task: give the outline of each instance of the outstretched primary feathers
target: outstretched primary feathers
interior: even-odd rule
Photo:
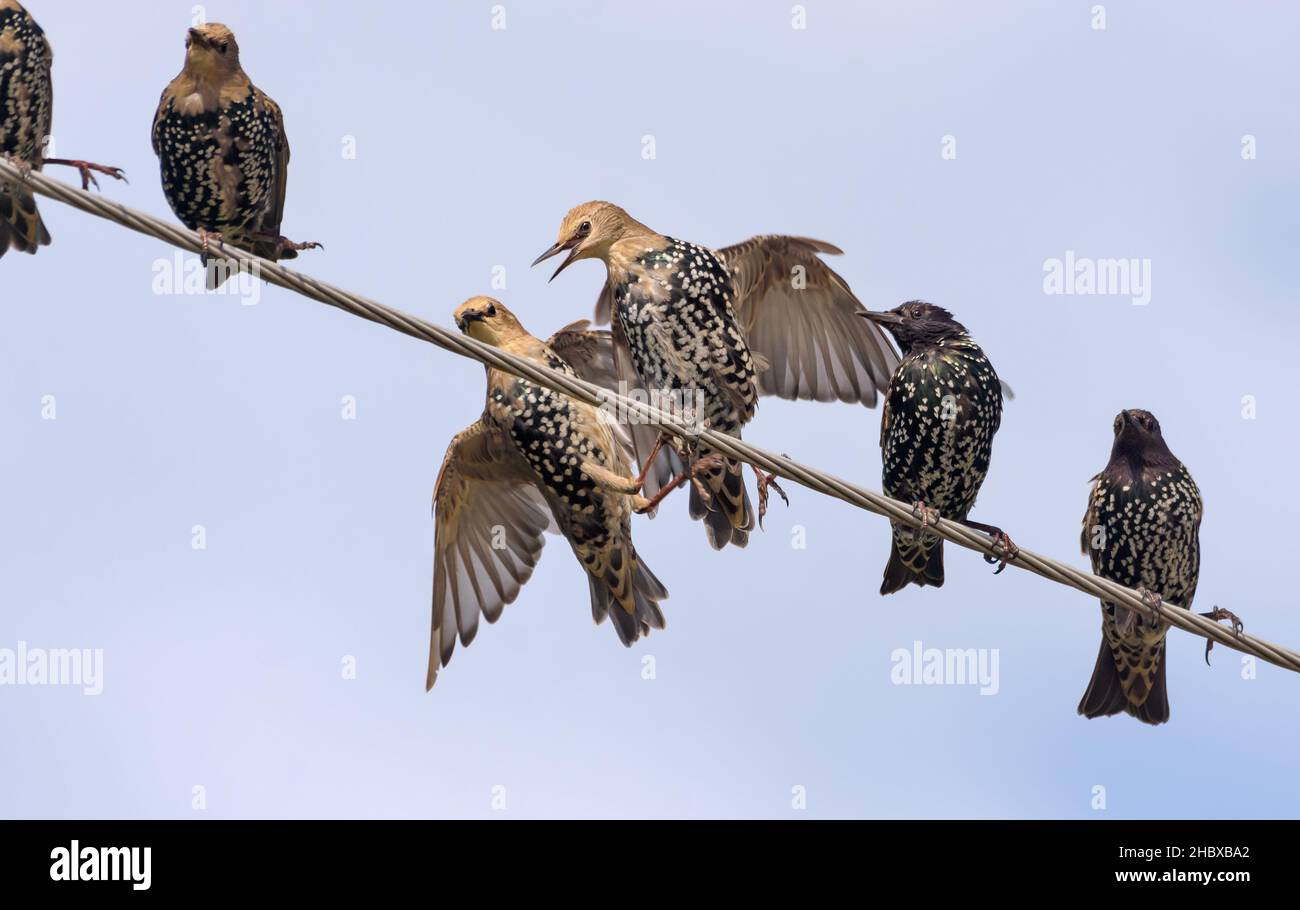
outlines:
[[[898,359],[878,329],[853,315],[863,309],[844,281],[823,263],[817,254],[840,252],[829,244],[798,237],[766,236],[717,251],[653,231],[610,202],[590,202],[574,208],[564,217],[557,242],[536,261],[570,251],[555,275],[580,258],[599,258],[607,267],[607,278],[597,303],[596,322],[611,321],[620,378],[634,388],[643,388],[684,412],[701,404],[691,416],[717,431],[740,437],[743,426],[753,418],[760,393],[795,399],[858,401],[871,407]],[[711,546],[745,545],[755,520],[738,461],[727,458],[699,474],[708,498],[692,483],[689,508],[692,518],[703,519]],[[652,495],[682,468],[683,451],[665,447],[646,477],[646,494]],[[634,426],[632,434],[638,461],[648,459],[657,431]],[[704,446],[694,454],[703,460],[712,453]]]
[[[532,573],[543,547],[543,533],[550,529],[565,537],[587,576],[593,617],[598,624],[609,616],[621,642],[629,646],[641,636],[666,625],[658,603],[668,597],[666,589],[643,562],[632,543],[628,469],[623,443],[607,414],[526,380],[488,367],[487,403],[482,417],[455,437],[448,449],[434,492],[436,523],[432,631],[426,686],[433,687],[438,670],[450,660],[457,638],[467,646],[477,633],[479,613],[494,623]],[[477,296],[456,309],[456,323],[467,335],[553,369],[574,373],[552,346],[529,335],[500,301]],[[573,347],[586,344],[581,334],[560,332],[552,342]]]

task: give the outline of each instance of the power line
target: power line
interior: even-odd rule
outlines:
[[[896,522],[921,527],[912,506],[724,434],[689,427],[677,417],[647,403],[628,398],[584,380],[543,367],[466,336],[226,245],[221,247],[221,255],[273,284],[452,352],[498,368],[594,406],[612,407],[681,438],[706,441],[709,448]],[[1152,606],[1137,591],[1021,547],[1010,564],[1094,597],[1125,606],[1150,619],[1157,616],[1170,625],[1289,670],[1300,673],[1300,653],[1244,632],[1238,633],[1192,611],[1164,603]],[[197,233],[34,172],[26,174],[10,161],[0,157],[0,179],[27,183],[35,192],[193,253],[202,248]],[[987,536],[948,519],[929,522],[927,530],[955,544],[992,557],[1002,556]]]

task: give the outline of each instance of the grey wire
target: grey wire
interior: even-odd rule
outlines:
[[[452,352],[493,366],[587,403],[617,408],[678,437],[707,442],[710,448],[893,521],[921,527],[912,506],[723,434],[686,426],[674,415],[585,381],[533,363],[463,335],[228,246],[219,249],[220,256],[236,260],[271,283]],[[1192,611],[1164,603],[1149,606],[1136,591],[1021,547],[1009,564],[1112,603],[1121,604],[1150,619],[1156,616],[1173,626],[1289,670],[1300,672],[1300,653],[1244,632],[1238,633]],[[35,192],[194,253],[201,250],[200,238],[193,232],[35,172],[26,173],[7,158],[0,157],[0,179],[28,183]],[[959,546],[996,558],[1002,555],[987,535],[944,518],[930,522],[927,530]]]

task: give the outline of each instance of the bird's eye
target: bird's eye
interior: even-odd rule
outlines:
[[[223,54],[227,53],[228,47],[228,43],[222,42],[219,46],[219,51]]]
[[[487,315],[490,317],[495,317],[496,313],[496,308],[494,304],[490,304],[487,309]]]
[[[590,221],[585,221],[580,224],[579,231],[584,234],[590,232],[592,226]]]

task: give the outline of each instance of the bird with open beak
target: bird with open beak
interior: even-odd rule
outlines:
[[[922,519],[920,530],[902,522],[892,522],[891,550],[880,591],[885,596],[911,584],[936,587],[944,585],[943,540],[924,529],[938,515],[990,534],[1001,547],[1002,558],[1000,572],[1016,548],[1002,530],[967,518],[989,469],[993,437],[1000,425],[1003,401],[1002,386],[986,354],[947,310],[929,303],[913,300],[885,312],[865,312],[863,316],[893,334],[904,355],[889,384],[882,416],[881,438],[883,489],[888,496],[911,504]]]
[[[159,159],[164,193],[175,214],[187,227],[200,233],[205,263],[210,244],[223,242],[272,261],[295,258],[300,250],[321,247],[317,242],[297,243],[279,234],[285,201],[290,153],[281,107],[254,85],[241,67],[239,47],[231,30],[223,24],[209,23],[189,29],[185,43],[186,54],[182,72],[164,89],[152,126],[153,148]],[[209,267],[207,281],[209,289],[217,287],[230,276]]]
[[[593,619],[599,624],[608,616],[624,646],[666,625],[659,604],[669,594],[641,559],[631,537],[631,512],[647,502],[635,492],[619,430],[607,413],[521,378],[488,366],[486,407],[480,418],[452,439],[439,474],[433,501],[436,519],[432,630],[426,687],[433,687],[439,669],[450,661],[458,636],[466,647],[476,635],[479,615],[495,623],[506,604],[513,602],[538,562],[546,530],[564,535],[587,575]],[[488,297],[474,297],[462,304],[453,314],[458,328],[470,337],[552,369],[574,375],[557,349],[581,351],[590,339],[576,330],[564,329],[545,343],[529,334],[503,303]]]
[[[708,428],[737,437],[754,415],[760,393],[791,399],[838,400],[873,406],[898,360],[879,329],[856,316],[863,308],[842,278],[825,265],[818,254],[839,254],[839,249],[820,241],[788,236],[762,236],[718,250],[658,234],[612,203],[596,201],[575,207],[563,218],[557,240],[533,264],[565,254],[552,279],[578,260],[597,259],[606,266],[606,278],[596,307],[596,323],[611,322],[617,376],[625,391],[643,388],[663,410],[675,411]],[[712,547],[745,546],[755,518],[738,461],[674,439],[670,444],[650,426],[634,425],[630,428],[645,493],[654,501],[690,478],[690,516],[703,521]],[[757,469],[760,521],[774,479]]]

